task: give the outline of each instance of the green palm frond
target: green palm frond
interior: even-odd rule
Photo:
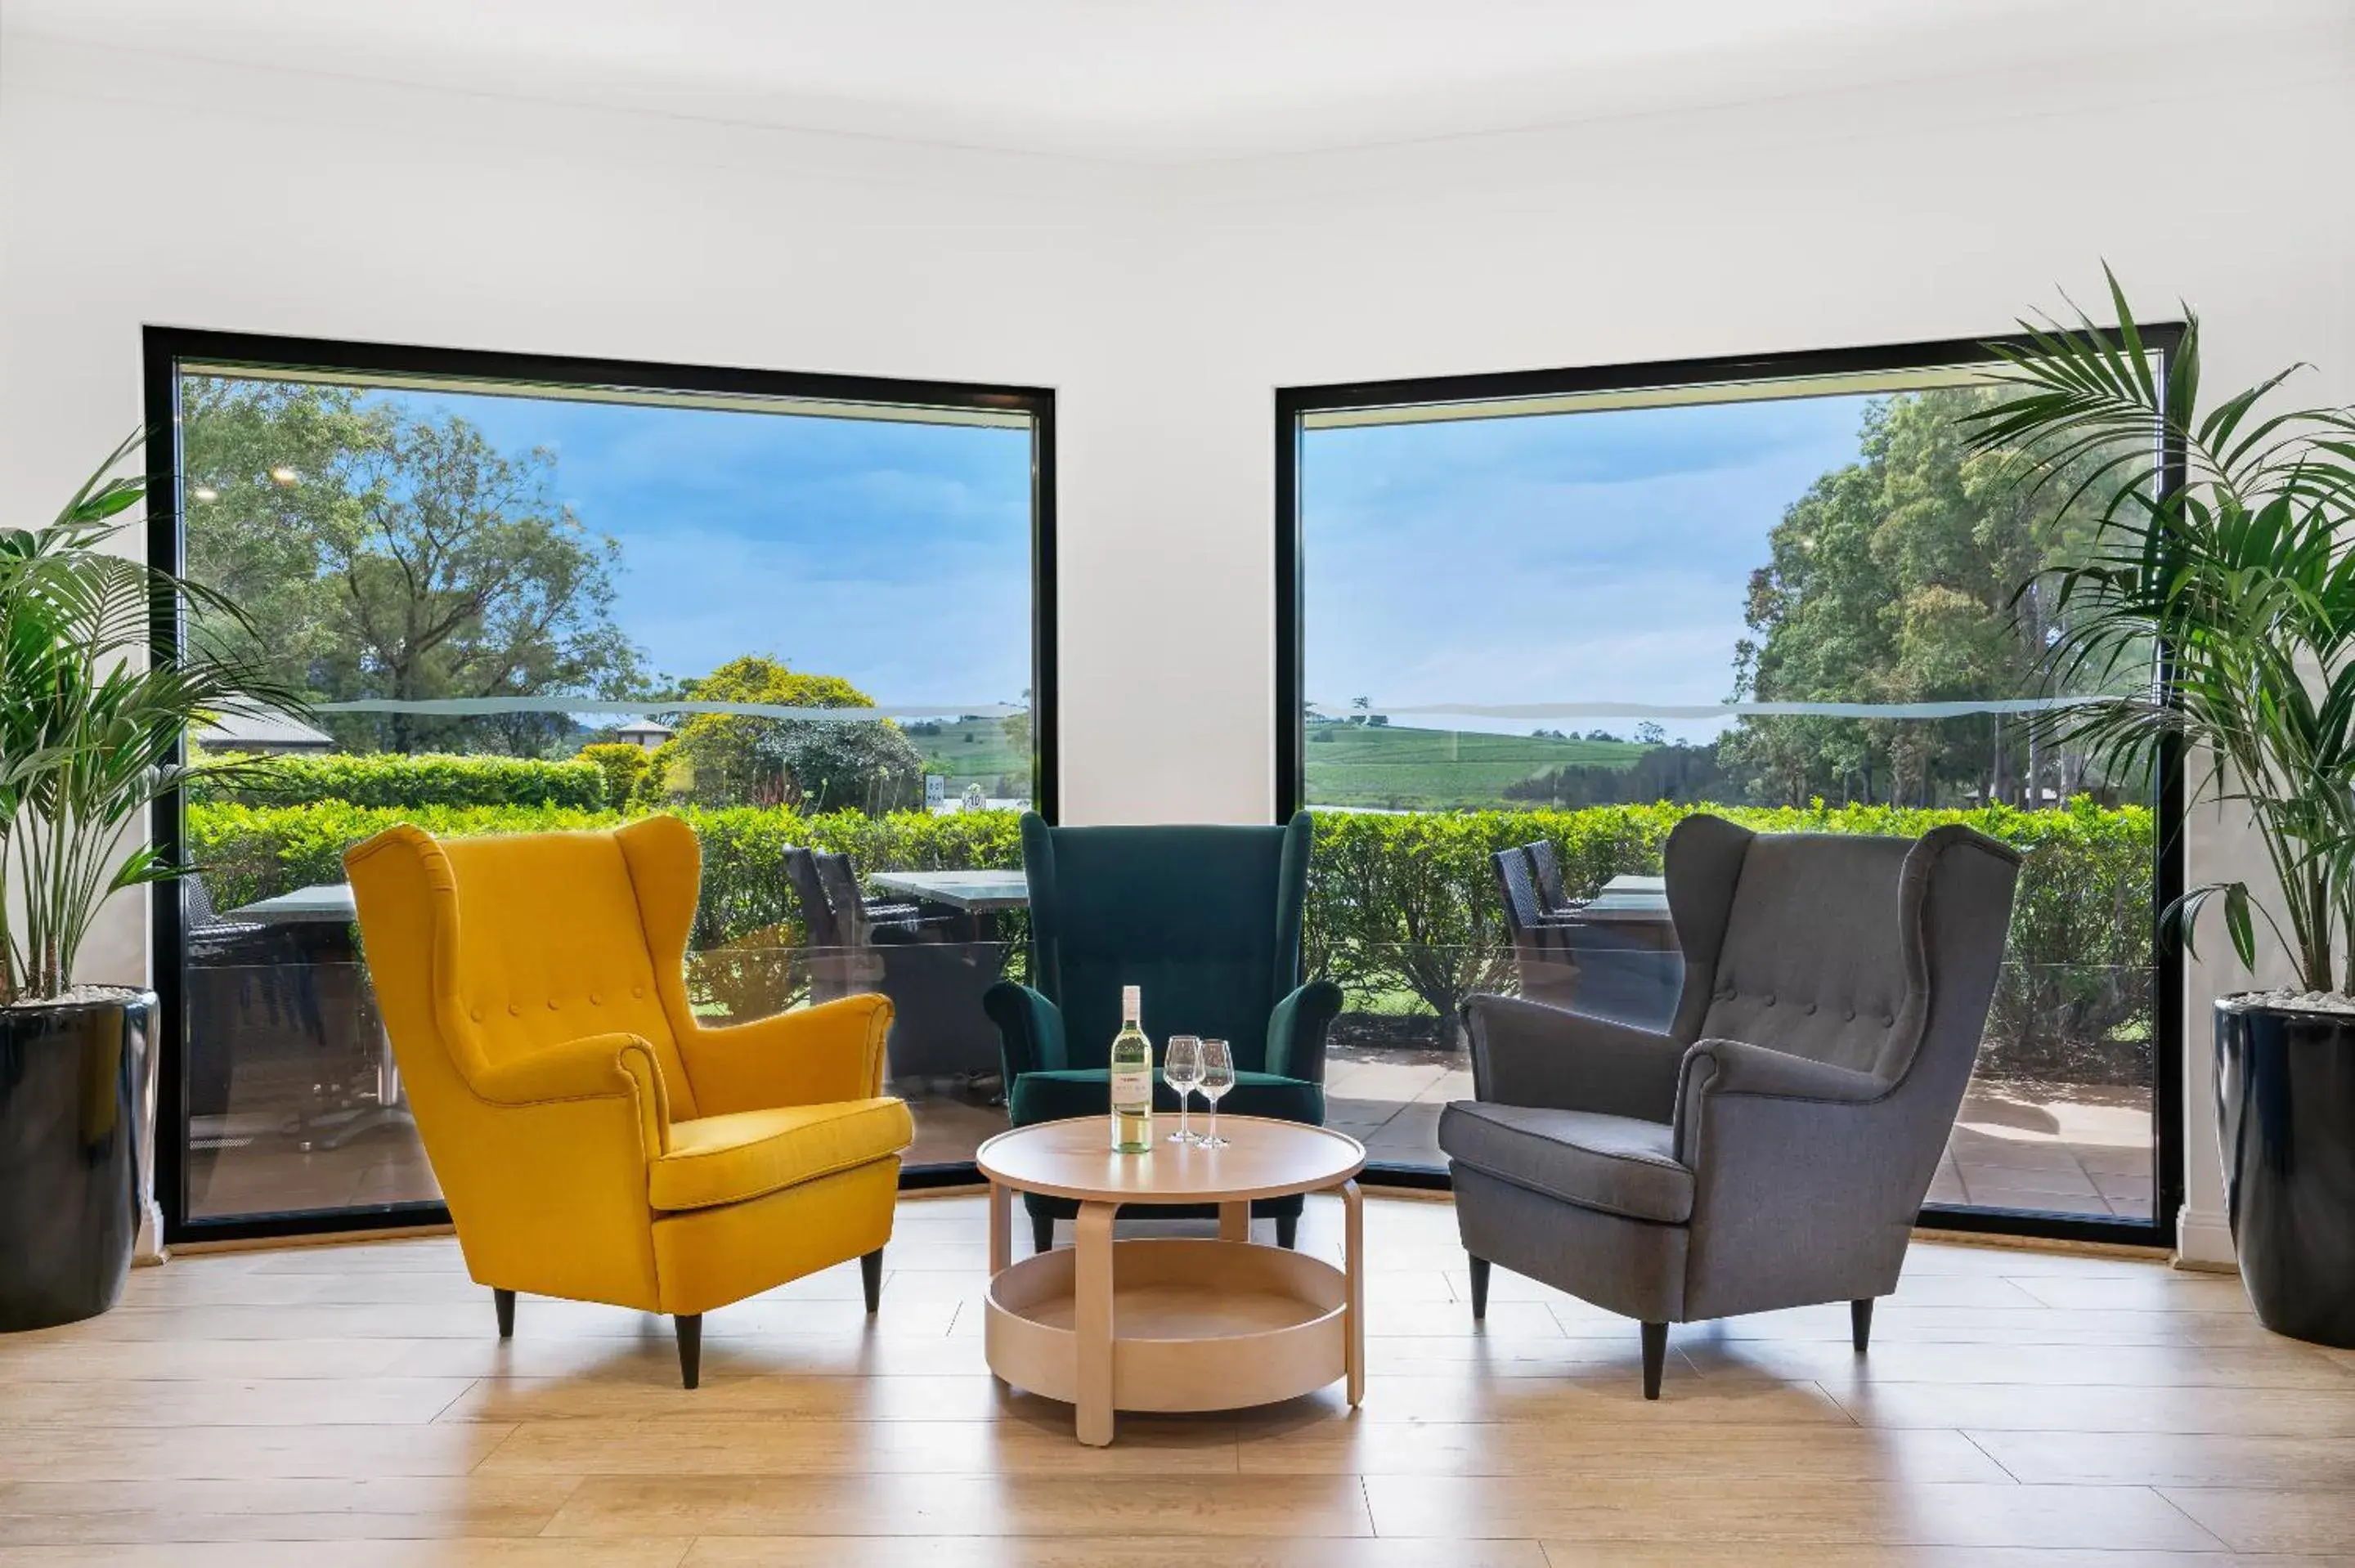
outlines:
[[[2045,675],[2054,692],[2102,691],[2107,701],[2055,710],[2042,723],[2054,738],[2089,749],[2105,768],[2147,768],[2182,744],[2199,769],[2194,798],[2232,801],[2248,813],[2269,856],[2280,917],[2237,882],[2194,888],[2168,915],[2187,939],[2200,911],[2220,900],[2237,953],[2254,963],[2258,919],[2287,948],[2301,983],[2313,990],[2355,988],[2335,966],[2355,949],[2355,557],[2340,543],[2355,522],[2355,410],[2264,406],[2302,366],[2286,369],[2200,412],[2200,321],[2189,309],[2179,346],[2161,358],[2143,341],[2123,288],[2105,270],[2116,326],[2105,327],[2072,304],[2070,321],[2022,323],[2022,344],[1993,345],[2004,396],[1970,418],[1972,448],[2012,462],[2017,482],[2034,493],[2064,483],[2099,522],[2084,556],[2046,574],[2061,628],[2047,652]]]
[[[167,632],[190,609],[236,631],[245,629],[243,612],[218,594],[106,547],[145,495],[144,480],[113,471],[141,445],[137,434],[117,448],[46,527],[0,531],[0,1001],[62,993],[100,909],[113,893],[186,874],[143,842],[142,817],[158,798],[200,774],[232,772],[246,765],[230,760],[191,767],[178,759],[187,726],[225,710],[264,705],[301,714],[304,701],[221,641],[206,639],[177,648]]]

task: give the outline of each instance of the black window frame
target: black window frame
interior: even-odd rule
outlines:
[[[463,383],[507,383],[555,397],[565,387],[921,406],[1027,415],[1033,424],[1031,531],[1033,804],[1046,821],[1058,821],[1060,743],[1056,578],[1056,395],[1052,388],[387,344],[147,324],[143,331],[149,561],[178,571],[184,559],[185,498],[181,493],[180,378],[184,363],[355,377],[421,376]],[[160,1004],[155,1174],[167,1245],[448,1227],[449,1209],[439,1202],[192,1218],[187,1204],[186,1057],[182,902],[167,887],[150,899],[151,979]],[[151,814],[152,842],[176,864],[184,852],[182,803],[176,790],[157,802]],[[967,1185],[978,1178],[968,1160],[902,1170],[901,1190]],[[155,630],[163,647],[177,646],[181,607],[158,605]]]
[[[1285,821],[1305,806],[1305,581],[1300,506],[1302,417],[1316,412],[1668,389],[1896,372],[1943,370],[2000,363],[2000,350],[2031,351],[2036,345],[2023,334],[1508,372],[1282,387],[1274,394],[1275,820]],[[2160,917],[2185,888],[2185,760],[2180,744],[2170,737],[2160,748],[2153,804],[2157,848],[2151,915],[2154,964],[2153,1210],[2147,1223],[2062,1213],[1925,1204],[1916,1222],[1924,1229],[2069,1242],[2172,1248],[2184,1196],[2185,976],[2181,945]],[[1391,1185],[1446,1191],[1452,1183],[1445,1169],[1369,1163],[1369,1178]],[[2182,321],[2136,323],[2146,347],[2169,359],[2180,349]],[[2183,483],[2186,456],[2180,432],[2161,431],[2162,482],[2170,491]],[[2170,689],[2162,649],[2162,687]]]

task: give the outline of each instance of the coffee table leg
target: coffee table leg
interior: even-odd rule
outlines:
[[[988,1273],[993,1279],[1011,1265],[1011,1190],[1000,1183],[993,1182],[989,1184],[988,1205]]]
[[[1366,1360],[1364,1322],[1362,1197],[1355,1180],[1345,1182],[1340,1190],[1345,1210],[1345,1275],[1346,1278],[1348,1402],[1353,1409],[1361,1404],[1364,1391]]]
[[[1246,1242],[1250,1241],[1250,1202],[1241,1202],[1219,1204],[1219,1237],[1221,1241]]]
[[[1075,1226],[1074,1337],[1077,1369],[1076,1436],[1083,1445],[1103,1446],[1113,1440],[1114,1286],[1113,1221],[1118,1205],[1084,1202],[1080,1208]]]

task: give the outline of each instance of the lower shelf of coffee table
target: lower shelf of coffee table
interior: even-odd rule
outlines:
[[[1278,1248],[1203,1238],[1118,1241],[1114,1244],[1113,1405],[1115,1410],[1168,1412],[1234,1409],[1294,1398],[1341,1379],[1348,1373],[1347,1281],[1341,1270],[1319,1259]],[[993,1278],[986,1297],[986,1352],[990,1370],[1009,1384],[1058,1401],[1078,1402],[1074,1249],[1060,1248],[1018,1262]]]

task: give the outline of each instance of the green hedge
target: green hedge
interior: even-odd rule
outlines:
[[[198,781],[190,789],[191,804],[229,803],[276,807],[343,804],[407,810],[454,807],[535,807],[595,810],[610,804],[606,771],[591,759],[560,761],[492,756],[380,753],[274,757],[232,783],[218,779]]]
[[[1543,836],[1556,842],[1570,894],[1585,897],[1618,874],[1657,874],[1667,833],[1694,808],[1659,805],[1469,813],[1319,815],[1305,927],[1310,969],[1340,980],[1359,1010],[1408,1010],[1438,1024],[1469,993],[1516,983],[1489,854]],[[1899,810],[1891,808],[1724,809],[1722,813],[1759,830],[1917,834],[1943,822],[1964,821],[2025,852],[2008,964],[1988,1024],[1989,1045],[2018,1075],[2115,1082],[2146,1069],[2151,986],[2152,813],[2142,808],[2104,809],[2083,800],[2061,811]],[[1010,812],[897,813],[877,819],[848,811],[805,819],[781,809],[683,810],[703,843],[705,885],[694,936],[698,948],[798,941],[797,908],[782,875],[782,851],[792,843],[849,853],[863,871],[1019,866],[1018,819]],[[194,804],[187,814],[191,850],[223,909],[306,885],[340,881],[343,849],[400,821],[444,835],[608,826],[623,819],[613,810],[517,806],[368,807],[331,801],[299,807]]]
[[[1917,835],[1943,823],[1962,821],[2024,851],[2008,963],[1992,1011],[1987,1034],[2006,1070],[2023,1075],[2112,1082],[2143,1070],[2151,989],[2154,815],[2145,807],[2104,808],[2083,799],[2059,811],[1940,810],[1880,807],[1700,808],[1668,804],[1471,813],[1320,814],[1311,865],[1306,938],[1313,965],[1342,982],[1359,1005],[1410,992],[1432,1018],[1445,1019],[1466,994],[1510,987],[1515,978],[1490,854],[1542,837],[1554,841],[1570,895],[1589,897],[1615,874],[1658,874],[1663,843],[1678,821],[1707,808],[1757,830]]]
[[[697,831],[704,857],[703,892],[693,939],[698,948],[717,946],[783,928],[780,940],[797,939],[798,910],[783,875],[783,851],[792,844],[849,853],[862,871],[1020,866],[1018,818],[1011,812],[900,813],[876,820],[848,810],[805,819],[781,809],[686,809],[678,811]],[[344,881],[343,851],[396,823],[411,822],[438,836],[588,829],[613,826],[625,819],[617,811],[547,807],[433,806],[403,809],[322,802],[314,805],[261,807],[231,803],[191,804],[186,816],[190,856],[202,870],[218,907],[227,909],[304,886]]]

